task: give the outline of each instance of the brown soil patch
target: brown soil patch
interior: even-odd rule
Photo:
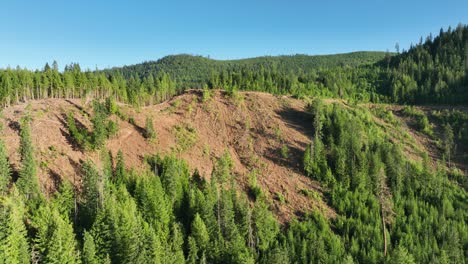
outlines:
[[[334,213],[322,199],[312,199],[301,194],[301,190],[310,190],[322,194],[319,184],[302,175],[302,152],[310,140],[312,129],[310,115],[304,111],[305,104],[301,101],[286,97],[277,97],[269,94],[256,92],[241,92],[236,100],[217,90],[209,101],[203,103],[200,91],[192,90],[165,103],[138,109],[122,105],[122,112],[135,119],[135,126],[114,116],[119,126],[119,133],[107,142],[106,148],[115,156],[118,150],[122,150],[128,167],[144,170],[143,157],[148,154],[177,152],[179,157],[187,161],[192,171],[197,169],[203,177],[209,178],[212,170],[214,157],[220,157],[225,150],[229,151],[234,162],[234,171],[239,187],[244,190],[248,189],[250,171],[256,170],[258,183],[270,201],[280,221],[286,221],[309,210],[319,210],[329,217],[333,217]],[[83,151],[75,147],[69,136],[66,126],[66,114],[72,111],[77,120],[85,127],[90,127],[89,113],[91,112],[91,105],[83,105],[81,100],[48,99],[13,106],[5,109],[1,120],[5,128],[0,138],[5,141],[13,168],[18,169],[19,156],[18,152],[19,138],[18,132],[20,118],[29,110],[33,119],[32,126],[32,135],[42,188],[47,193],[53,192],[61,180],[66,179],[80,186],[80,163],[89,158],[99,164],[99,153]],[[142,134],[147,116],[152,116],[158,137],[157,141],[153,143],[146,141]],[[192,129],[196,139],[193,144],[182,145],[176,131],[176,127]],[[283,157],[280,150],[284,145],[288,148],[288,157]],[[282,203],[276,199],[277,193],[282,194],[287,202]]]

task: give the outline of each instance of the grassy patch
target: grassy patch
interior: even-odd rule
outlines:
[[[177,150],[180,151],[184,151],[194,146],[197,140],[197,133],[195,129],[191,126],[187,124],[183,125],[177,125],[173,128],[173,132],[176,138],[177,146]]]

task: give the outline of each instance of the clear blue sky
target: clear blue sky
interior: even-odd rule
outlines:
[[[399,42],[401,48],[408,48],[410,44],[418,42],[420,36],[438,33],[441,27],[456,26],[458,22],[468,24],[468,0],[446,0],[442,1],[424,0],[415,1],[385,0],[329,0],[325,1],[267,0],[206,1],[202,0],[180,1],[105,0],[57,1],[48,0],[14,1],[3,1],[0,8],[0,68],[18,65],[32,69],[42,68],[45,63],[57,60],[61,68],[71,62],[79,62],[83,68],[100,68],[132,64],[160,58],[166,55],[184,53],[201,55],[219,59],[228,59],[267,55],[290,54],[322,54],[339,53],[362,50],[394,50],[395,43]]]

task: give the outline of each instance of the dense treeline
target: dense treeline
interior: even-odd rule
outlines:
[[[151,75],[156,75],[161,72],[167,72],[181,87],[199,88],[208,82],[214,73],[218,74],[221,73],[238,72],[242,70],[253,72],[262,70],[275,71],[284,74],[292,74],[296,76],[299,74],[308,72],[322,68],[330,68],[340,66],[349,66],[351,67],[368,64],[372,64],[384,58],[385,52],[354,52],[342,54],[313,56],[303,55],[281,56],[269,56],[237,60],[229,60],[225,61],[206,58],[201,56],[183,55],[167,56],[155,62],[147,62],[140,64],[107,70],[105,72],[119,72],[128,79],[136,73],[142,79]]]
[[[253,70],[247,67],[212,73],[207,84],[213,88],[265,91],[275,94],[290,94],[297,97],[308,96],[337,97],[363,102],[387,102],[408,104],[423,103],[452,103],[459,104],[468,102],[468,26],[458,25],[454,31],[450,28],[446,31],[441,30],[439,36],[435,37],[429,36],[423,44],[422,40],[419,44],[400,54],[393,56],[389,54],[381,61],[373,65],[331,67],[306,71],[294,71],[292,66],[290,71],[282,71],[280,67],[260,67]]]
[[[258,58],[234,61],[217,61],[206,58],[183,55],[166,57],[156,62],[150,62],[106,71],[112,73],[118,72],[128,78],[137,75],[142,79],[160,72],[167,72],[181,88],[193,87],[199,88],[205,85],[214,88],[265,91],[277,94],[290,94],[296,96],[313,96],[338,97],[367,102],[421,103],[466,103],[468,99],[468,26],[459,24],[455,29],[440,30],[438,37],[428,36],[423,43],[422,37],[418,44],[401,53],[397,46],[397,54],[383,53],[354,53],[330,56],[315,56],[311,57],[302,55]]]
[[[337,97],[366,102],[425,103],[466,103],[468,99],[468,26],[459,25],[456,29],[441,30],[439,35],[435,38],[431,36],[408,50],[397,54],[377,52],[360,52],[344,54],[317,56],[296,55],[292,56],[264,57],[250,59],[227,61],[218,61],[198,56],[182,55],[165,57],[157,61],[101,71],[82,71],[78,64],[66,65],[64,72],[59,72],[57,63],[53,63],[51,67],[47,64],[42,71],[32,72],[21,68],[0,70],[0,102],[5,105],[31,99],[65,97],[65,98],[88,97],[104,98],[111,96],[120,101],[137,105],[150,104],[167,99],[190,88],[201,88],[205,86],[230,90],[245,90],[264,91],[276,94],[290,94],[298,97],[309,96]]]
[[[235,61],[216,61],[201,57],[183,55],[166,57],[155,63],[146,63],[123,68],[103,71],[82,71],[79,64],[66,65],[63,72],[59,72],[56,61],[50,67],[47,63],[43,70],[33,72],[22,68],[0,70],[0,101],[4,106],[32,99],[55,98],[105,98],[111,96],[120,101],[137,105],[150,104],[163,101],[189,88],[201,88],[205,85],[218,88],[269,91],[273,93],[299,93],[298,88],[290,86],[298,84],[298,74],[322,67],[329,67],[339,65],[358,65],[377,61],[383,57],[383,53],[373,52],[359,52],[355,53],[321,56],[309,56],[303,55],[272,57],[265,57]],[[302,93],[315,87],[302,85]],[[316,89],[323,89],[319,85]]]
[[[64,72],[59,72],[57,63],[54,62],[51,68],[47,63],[42,71],[37,71],[33,72],[28,70],[19,68],[2,70],[0,72],[0,101],[2,105],[8,105],[33,99],[58,98],[104,98],[111,97],[122,102],[126,102],[137,105],[150,103],[166,100],[177,93],[175,84],[166,73],[161,73],[156,76],[149,76],[142,81],[138,77],[126,79],[121,75],[117,73],[111,75],[107,75],[101,72],[82,71],[78,64],[66,65]]]
[[[468,26],[459,24],[453,31],[449,26],[447,31],[441,30],[437,37],[428,36],[425,41],[421,38],[418,44],[407,51],[397,56],[392,57],[389,61],[390,73],[390,84],[387,91],[393,102],[412,103],[466,103],[468,100]]]
[[[318,99],[309,107],[314,116],[314,135],[312,143],[306,150],[304,157],[304,169],[309,176],[319,181],[325,186],[330,205],[335,209],[339,216],[332,221],[349,254],[360,263],[375,263],[403,254],[405,259],[398,263],[464,263],[468,255],[468,230],[466,226],[468,222],[466,190],[449,180],[444,164],[439,164],[437,169],[432,170],[426,155],[422,164],[406,158],[398,144],[392,143],[387,133],[375,124],[369,110],[362,108],[349,108],[338,104],[322,105]]]

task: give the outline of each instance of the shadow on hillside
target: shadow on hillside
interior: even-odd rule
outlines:
[[[287,125],[292,128],[300,132],[309,137],[312,137],[313,133],[313,118],[311,114],[304,111],[300,111],[296,109],[292,108],[284,108],[276,112]]]
[[[16,183],[20,176],[20,170],[19,165],[17,166],[13,166],[15,165],[11,163],[9,159],[8,158],[8,162],[10,166],[11,170],[11,178],[13,183]]]
[[[265,157],[276,164],[287,167],[299,174],[303,174],[303,167],[302,163],[303,157],[303,150],[296,147],[287,146],[288,148],[288,154],[287,158],[284,158],[281,153],[281,147],[275,148],[271,147],[267,149]]]
[[[72,148],[75,151],[79,151],[83,153],[84,151],[83,147],[78,144],[77,143],[73,138],[69,132],[64,129],[60,128],[60,133],[61,131],[62,136],[64,136],[67,142]],[[68,128],[68,126],[67,122],[68,116],[62,112],[61,116],[57,115],[56,116],[58,120],[64,128]],[[85,131],[88,135],[88,131],[85,125],[78,120],[79,119],[74,118],[76,126],[80,131]]]
[[[68,99],[65,100],[65,101],[70,104],[76,108],[80,111],[84,113],[89,116],[90,115],[86,110],[85,111],[83,107],[75,103]]]
[[[60,174],[55,171],[49,168],[48,173],[52,181],[54,189],[50,191],[54,191],[59,190],[60,186],[62,182],[62,178]]]
[[[10,119],[8,123],[8,127],[11,128],[11,129],[19,134],[21,129],[21,127],[19,123],[20,122],[15,121]]]
[[[73,168],[76,175],[81,175],[82,173],[82,168],[81,170],[82,165],[81,164],[81,160],[80,162],[76,162],[76,161],[69,157],[68,158],[69,162],[72,167]]]
[[[128,123],[133,126],[133,127],[141,136],[145,138],[146,133],[146,129],[138,125],[133,121],[130,121],[129,119]]]

